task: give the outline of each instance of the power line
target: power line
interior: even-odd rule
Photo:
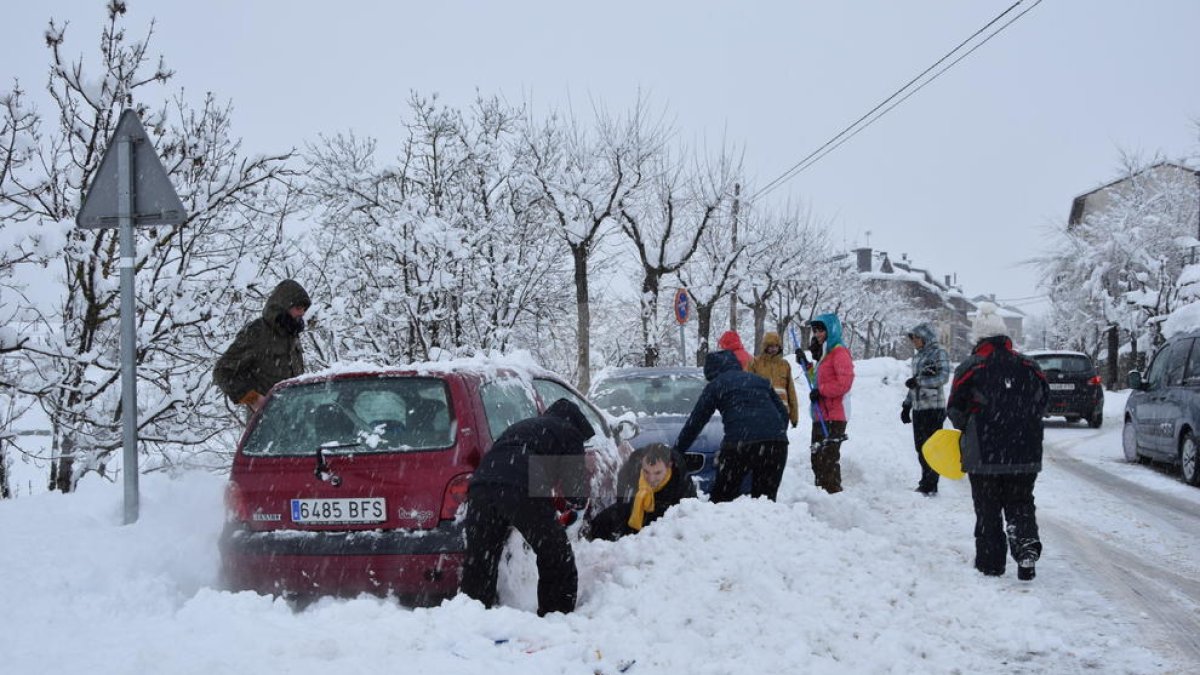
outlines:
[[[1026,9],[1013,17],[967,51],[938,71],[911,91],[905,91],[1011,12],[1027,0],[1018,0],[916,76],[910,80],[870,110],[806,156],[779,176],[754,193],[749,199],[753,200],[774,190],[815,163],[886,114],[993,38],[1038,5],[1043,0],[1037,0]],[[881,111],[890,102],[903,93],[902,97]]]
[[[1026,13],[1034,8],[1042,0],[1036,0],[1034,4],[1007,22],[959,57],[947,65],[885,109],[836,143],[794,170],[788,178],[798,174],[809,167],[868,127],[876,121],[936,79],[942,74],[985,44]]]

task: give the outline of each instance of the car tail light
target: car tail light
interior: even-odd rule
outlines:
[[[1088,384],[1098,386],[1102,384],[1102,380],[1100,376],[1096,375],[1088,380]]]
[[[456,517],[458,509],[466,500],[471,473],[459,475],[450,480],[445,491],[440,516],[444,520],[450,520]]]
[[[225,496],[226,520],[231,521],[246,522],[250,521],[250,510],[247,503],[245,495],[241,488],[235,482],[231,482],[226,485]]]

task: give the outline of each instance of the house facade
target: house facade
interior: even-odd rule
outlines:
[[[1160,162],[1145,169],[1108,183],[1076,197],[1072,201],[1068,222],[1068,229],[1078,225],[1091,215],[1106,212],[1122,202],[1136,201],[1140,194],[1177,192],[1183,194],[1191,193],[1195,198],[1184,201],[1194,206],[1200,197],[1200,171],[1177,163]]]
[[[978,296],[972,299],[966,297],[952,275],[943,275],[940,279],[929,270],[919,267],[903,255],[898,259],[892,259],[887,252],[861,247],[850,252],[858,273],[869,288],[887,289],[897,293],[915,308],[930,316],[940,341],[953,361],[959,361],[969,355],[972,347],[971,324],[978,302],[985,300],[995,302],[994,296]],[[1000,309],[999,313],[1005,322],[1015,343],[1020,344],[1023,338],[1024,314],[1017,309],[996,303]],[[893,355],[902,360],[912,355],[911,347],[904,343]]]

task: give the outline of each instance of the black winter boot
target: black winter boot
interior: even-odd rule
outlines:
[[[1018,579],[1024,581],[1029,581],[1034,579],[1036,575],[1035,561],[1029,559],[1018,562]]]

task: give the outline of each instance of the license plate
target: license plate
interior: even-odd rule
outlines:
[[[1050,383],[1048,387],[1052,390],[1074,390],[1076,386],[1072,383]]]
[[[291,499],[291,517],[293,522],[309,524],[345,523],[373,523],[386,521],[386,500],[382,498],[338,498],[334,499]]]

